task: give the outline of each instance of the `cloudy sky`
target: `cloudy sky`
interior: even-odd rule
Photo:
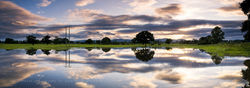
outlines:
[[[181,39],[188,39],[186,40],[197,39],[200,37],[209,35],[211,30],[216,26],[220,26],[225,33],[225,38],[230,40],[243,39],[242,34],[240,31],[241,22],[247,18],[240,10],[238,3],[243,0],[0,0],[0,39],[3,40],[8,37],[20,40],[25,39],[25,36],[32,34],[39,38],[42,36],[47,35],[64,37],[64,31],[66,26],[71,26],[72,39],[77,40],[82,40],[90,38],[95,39],[100,39],[104,37],[109,37],[113,39],[132,39],[138,32],[147,30],[153,33],[155,37],[160,39],[164,38]]]

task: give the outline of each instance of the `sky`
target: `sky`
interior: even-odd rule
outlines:
[[[242,22],[248,18],[240,11],[239,4],[243,0],[0,0],[0,40],[4,40],[6,38],[13,38],[19,40],[24,40],[27,35],[33,35],[40,39],[41,37],[46,35],[64,37],[65,33],[65,28],[69,26],[71,27],[71,40],[85,40],[90,38],[92,39],[99,40],[104,37],[108,37],[112,39],[131,39],[135,37],[135,35],[141,31],[151,31],[156,39],[163,39],[165,38],[190,40],[195,39],[209,35],[212,29],[217,26],[221,27],[225,34],[225,39],[230,40],[243,39],[243,34],[240,30]]]

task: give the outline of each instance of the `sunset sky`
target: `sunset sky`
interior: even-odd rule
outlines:
[[[230,40],[243,39],[240,29],[242,21],[248,18],[240,10],[238,3],[243,0],[0,0],[0,40],[4,40],[7,37],[21,40],[25,39],[25,36],[32,34],[40,38],[45,35],[64,37],[64,28],[70,24],[72,33],[72,40],[84,40],[89,38],[94,39],[101,39],[104,37],[109,37],[112,39],[132,39],[138,32],[147,30],[153,33],[156,39],[170,38],[173,39],[188,39],[186,40],[197,39],[200,37],[209,35],[211,30],[216,26],[220,26],[225,33],[225,38]]]

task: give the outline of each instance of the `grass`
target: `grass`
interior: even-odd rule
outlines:
[[[189,48],[202,49],[209,53],[213,55],[224,56],[250,56],[250,43],[235,43],[229,44],[225,43],[222,43],[218,44],[205,45],[189,44],[171,44],[153,45],[148,45],[146,46],[153,47],[168,47],[185,48]],[[32,49],[30,48],[37,49],[41,49],[48,50],[52,49],[57,50],[66,50],[71,48],[84,47],[105,47],[114,48],[118,48],[125,47],[123,48],[134,47],[144,47],[144,45],[140,44],[121,45],[109,45],[91,44],[71,44],[70,47],[66,47],[65,44],[37,44],[33,45],[29,44],[0,44],[0,49]]]

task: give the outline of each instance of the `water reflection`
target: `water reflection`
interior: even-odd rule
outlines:
[[[247,66],[247,69],[241,71],[242,73],[242,78],[248,82],[249,83],[245,84],[243,88],[250,88],[250,67],[249,69],[250,65],[250,60],[245,60],[244,63],[245,66]]]
[[[59,51],[53,50],[12,50],[8,51],[4,50],[0,50],[0,69],[4,69],[0,74],[0,87],[14,87],[18,88],[33,87],[71,88],[84,87],[97,88],[133,88],[131,87],[139,88],[143,87],[150,88],[194,88],[192,87],[201,88],[239,88],[243,87],[245,88],[249,87],[249,82],[244,82],[243,79],[249,81],[249,57],[230,57],[226,56],[222,58],[216,55],[213,56],[205,52],[196,49],[186,48],[182,49],[178,48],[163,47],[154,49],[150,48],[116,48],[108,49],[93,48],[89,49],[80,48],[76,48],[68,50]],[[32,55],[27,53],[33,51]],[[242,64],[245,60],[245,66]]]
[[[149,50],[151,49],[142,48],[144,49],[137,49],[134,51],[136,58],[142,61],[147,62],[151,60],[151,58],[152,60],[154,55],[155,53],[156,52]]]
[[[68,68],[66,67],[70,68],[71,67],[70,62],[71,64],[71,55],[70,57],[71,53],[69,49],[68,51],[64,51],[65,53],[65,67]]]
[[[36,53],[37,49],[32,48],[30,49],[26,49],[26,54],[31,55],[37,54]]]
[[[47,50],[43,49],[41,51],[48,56],[49,55],[51,50]]]
[[[166,47],[166,50],[172,50],[172,47]]]
[[[222,62],[223,58],[217,55],[213,55],[211,58],[213,62],[217,65],[218,65]]]
[[[102,51],[107,53],[108,52],[112,49],[110,48],[102,48]]]
[[[86,50],[90,51],[95,48],[91,47],[85,47],[85,49],[88,49]]]

